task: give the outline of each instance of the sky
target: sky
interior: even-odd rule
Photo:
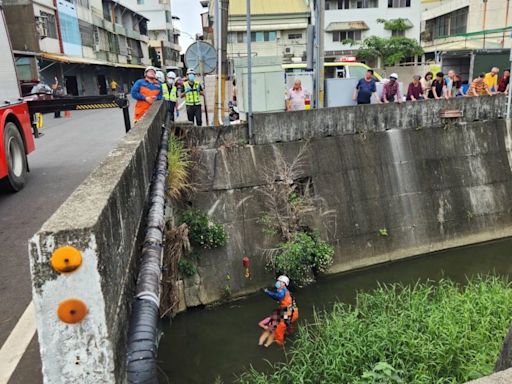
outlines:
[[[182,48],[182,53],[184,53],[190,44],[193,43],[194,39],[186,34],[188,34],[195,37],[196,33],[202,33],[201,17],[200,14],[208,9],[202,7],[199,0],[171,0],[171,9],[174,16],[180,17],[181,21],[181,27],[182,33],[180,37],[180,44]]]

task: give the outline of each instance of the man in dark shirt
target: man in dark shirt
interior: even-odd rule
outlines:
[[[378,98],[376,94],[376,86],[375,81],[373,78],[374,71],[372,69],[368,69],[363,79],[360,79],[354,91],[353,100],[357,101],[357,104],[370,104],[372,95],[376,95],[374,96],[378,103]]]
[[[444,97],[444,98],[448,99],[450,97],[447,93],[447,87],[446,82],[444,78],[444,73],[440,72],[439,71],[436,75],[436,79],[433,81],[431,90],[430,90],[428,95],[429,99],[440,99]]]

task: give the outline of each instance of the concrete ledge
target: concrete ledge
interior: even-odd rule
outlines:
[[[48,383],[112,383],[123,382],[125,375],[125,348],[129,306],[133,286],[134,255],[138,253],[137,240],[153,169],[159,145],[165,110],[162,103],[158,101],[121,141],[118,145],[30,240],[29,247],[33,287],[33,299],[37,313],[38,335],[41,348],[44,380]],[[83,263],[74,273],[58,274],[51,267],[49,262],[54,250],[65,245],[75,246],[82,253]],[[81,299],[88,306],[88,315],[79,323],[70,325],[60,321],[56,313],[59,303],[69,298]]]
[[[502,95],[497,96],[463,97],[446,100],[427,100],[419,102],[408,102],[400,104],[363,105],[344,107],[326,108],[319,110],[301,111],[297,112],[265,113],[254,114],[254,136],[255,144],[262,144],[280,142],[288,142],[313,138],[317,138],[364,132],[379,132],[391,129],[414,129],[441,126],[454,122],[472,122],[476,120],[491,120],[505,117],[506,108],[506,96]],[[463,117],[455,119],[441,119],[441,110],[459,110],[463,111]]]
[[[504,371],[499,372],[486,377],[471,381],[466,383],[467,384],[508,384],[512,383],[512,368],[511,368]]]
[[[216,148],[220,146],[228,146],[233,145],[248,144],[247,124],[225,125],[219,127],[209,126],[194,126],[190,123],[176,123],[174,126],[176,131],[180,136],[184,137],[188,145],[197,147]]]

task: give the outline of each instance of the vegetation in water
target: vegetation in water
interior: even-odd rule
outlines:
[[[382,286],[370,293],[358,293],[355,306],[337,303],[329,313],[316,314],[312,323],[301,326],[286,363],[274,364],[272,373],[266,374],[251,370],[240,376],[239,383],[285,383],[408,383],[421,384],[444,383],[462,383],[491,373],[512,317],[512,284],[497,277],[483,277],[470,280],[464,288],[446,279],[436,283],[418,283],[413,286],[392,285]]]
[[[190,169],[192,163],[183,142],[171,134],[168,141],[168,165],[167,188],[167,195],[173,200],[178,200],[185,191],[193,189],[190,183]]]
[[[182,221],[187,224],[189,231],[188,235],[191,243],[206,249],[210,249],[220,247],[225,245],[228,237],[224,225],[215,223],[209,218],[207,214],[199,210],[193,209],[189,209],[182,214]]]
[[[334,250],[333,246],[320,239],[318,235],[301,232],[296,232],[289,241],[280,244],[278,249],[272,255],[269,262],[269,266],[279,274],[286,274],[296,286],[303,286],[314,281],[314,277],[316,273],[324,272],[329,268],[333,261]]]

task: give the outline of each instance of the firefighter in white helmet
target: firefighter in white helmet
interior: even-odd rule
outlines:
[[[187,71],[187,79],[183,85],[183,90],[181,96],[185,97],[186,103],[188,121],[194,123],[198,126],[202,126],[202,109],[201,96],[204,96],[203,88],[200,82],[196,80],[196,76],[195,72],[191,67]]]
[[[135,122],[139,121],[142,117],[156,100],[162,100],[162,87],[160,83],[156,78],[157,70],[154,66],[148,66],[144,72],[144,78],[136,81],[131,90],[131,97],[136,100],[135,111]]]
[[[177,99],[176,75],[174,72],[171,71],[166,74],[166,82],[163,83],[162,87],[163,97],[166,102],[167,106],[166,123],[169,118],[172,123],[174,121],[174,117]]]
[[[285,334],[293,331],[292,325],[298,320],[298,309],[296,304],[288,289],[290,281],[288,277],[284,275],[282,275],[277,278],[275,285],[276,291],[272,291],[265,288],[263,291],[270,297],[279,302],[279,314],[280,312],[279,321],[274,332],[274,340],[278,345],[283,345],[285,338]]]

